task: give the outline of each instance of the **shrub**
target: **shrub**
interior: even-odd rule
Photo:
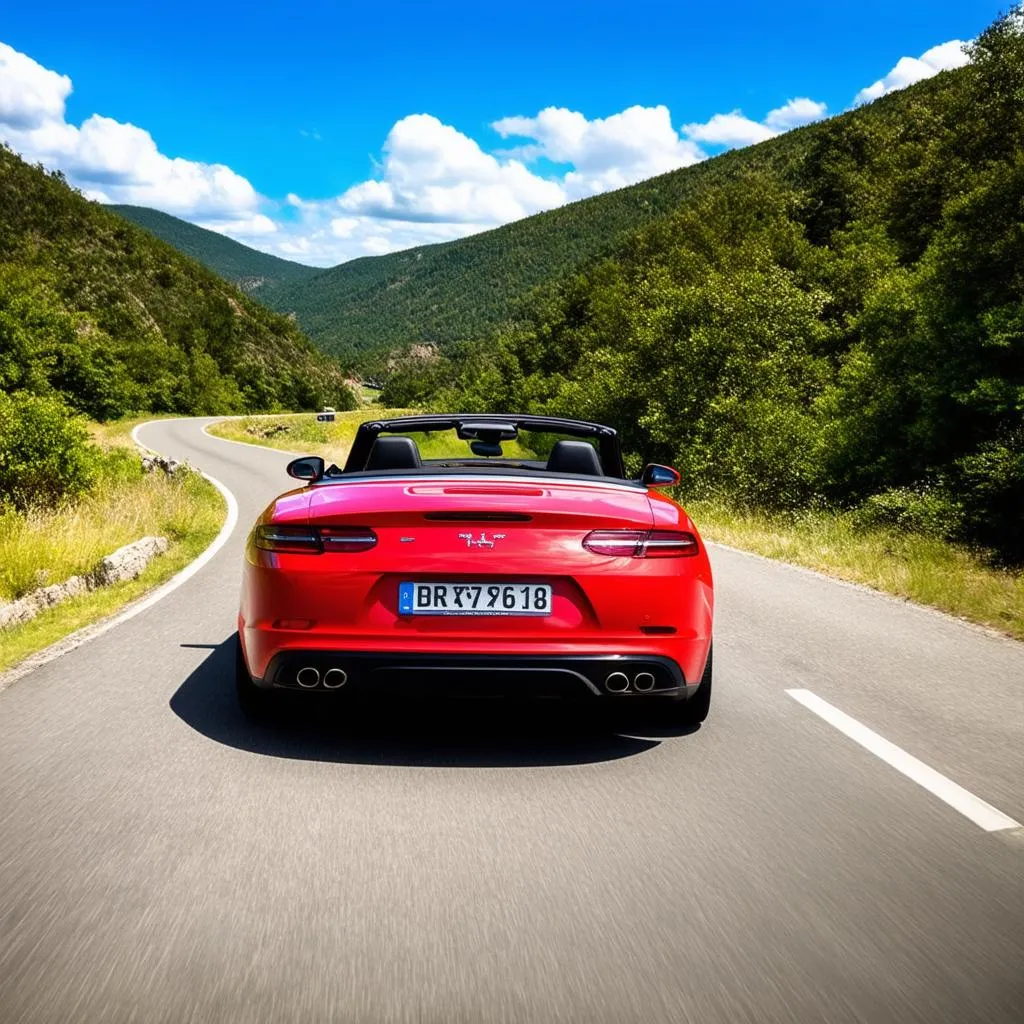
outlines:
[[[123,447],[116,447],[99,453],[97,460],[97,485],[120,486],[130,484],[143,476],[142,462],[136,450]]]
[[[938,488],[932,489],[895,488],[868,497],[853,513],[852,518],[856,525],[864,527],[891,527],[936,538],[951,539],[957,536],[963,523],[963,509],[948,493]]]
[[[32,507],[51,507],[87,492],[96,478],[100,463],[100,452],[90,443],[84,421],[75,416],[59,398],[33,395],[26,392],[15,392],[9,396],[0,392],[0,503],[22,511]]]
[[[964,532],[970,539],[997,550],[1002,558],[1010,564],[1024,564],[1024,429],[1004,440],[985,444],[976,453],[960,459],[954,464],[953,477],[964,508]]]

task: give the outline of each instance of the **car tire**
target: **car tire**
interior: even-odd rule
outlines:
[[[264,719],[270,711],[273,703],[274,694],[255,685],[249,673],[244,656],[240,637],[236,632],[235,645],[235,682],[237,699],[243,714],[252,719]]]
[[[713,646],[709,646],[708,654],[704,670],[697,690],[693,695],[676,706],[676,719],[680,725],[691,727],[697,726],[704,722],[708,716],[710,708],[712,692],[713,662]]]

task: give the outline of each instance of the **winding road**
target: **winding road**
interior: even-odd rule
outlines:
[[[797,1022],[1021,1022],[1024,1018],[1024,681],[1024,647],[927,610],[761,559],[717,547],[716,697],[708,723],[690,734],[623,732],[538,709],[526,718],[486,709],[425,719],[396,709],[355,721],[294,714],[275,727],[249,724],[235,708],[231,646],[245,530],[258,511],[285,485],[286,454],[217,440],[201,432],[208,419],[149,423],[138,434],[147,446],[200,467],[236,495],[241,519],[224,547],[194,576],[132,618],[25,676],[0,693],[0,1022],[105,1022],[577,1022],[581,1024]]]

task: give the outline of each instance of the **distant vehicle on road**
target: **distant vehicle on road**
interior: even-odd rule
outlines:
[[[320,413],[317,414],[317,420],[320,422],[334,422],[336,417],[336,413],[334,408],[325,406]]]
[[[430,415],[371,421],[360,426],[343,469],[312,456],[293,460],[287,471],[304,485],[277,498],[259,518],[247,539],[237,647],[237,691],[242,708],[257,715],[272,710],[281,690],[348,695],[391,693],[407,696],[474,695],[562,698],[653,707],[680,724],[697,724],[708,715],[712,685],[713,582],[708,557],[695,525],[681,507],[658,490],[679,482],[675,469],[649,464],[638,479],[626,478],[616,430],[599,424],[528,415]]]

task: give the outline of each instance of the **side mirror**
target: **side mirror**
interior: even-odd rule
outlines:
[[[644,469],[641,479],[642,483],[649,487],[668,487],[678,485],[681,479],[680,474],[673,468],[657,464],[648,464]]]
[[[315,481],[320,479],[324,476],[325,468],[325,460],[315,456],[307,456],[293,460],[286,466],[286,472],[294,478],[305,481]]]

